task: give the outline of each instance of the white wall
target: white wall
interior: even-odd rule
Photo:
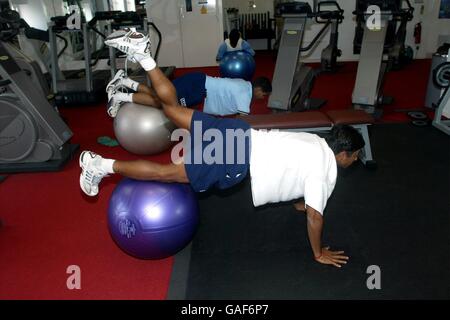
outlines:
[[[37,1],[35,0],[10,0],[10,5],[12,9],[18,11],[21,17],[32,27],[45,30],[47,29],[47,24],[53,16],[63,15],[66,13],[64,5],[62,1],[46,0]]]
[[[440,4],[440,0],[424,0],[425,4],[425,8],[422,23],[423,28],[422,35],[422,44],[419,50],[417,57],[420,58],[429,58],[436,50],[438,46],[438,42],[439,36],[450,36],[450,19],[438,19]]]
[[[163,66],[168,65],[173,65],[179,67],[187,67],[210,66],[216,65],[215,57],[219,46],[223,39],[223,27],[222,0],[209,0],[205,4],[198,0],[192,2],[192,10],[187,10],[185,4],[185,0],[152,0],[147,2],[147,14],[158,27],[162,34],[163,39],[158,60],[158,63]]]
[[[163,66],[172,65],[179,67],[183,66],[182,44],[181,39],[181,34],[179,16],[179,7],[177,1],[167,0],[152,0],[147,2],[147,15],[161,31],[163,39],[160,50],[158,59],[158,63]],[[154,35],[152,35],[152,40],[154,43]]]
[[[119,11],[135,11],[136,8],[135,5],[134,1],[130,0],[113,0],[109,3],[111,4],[112,10]]]

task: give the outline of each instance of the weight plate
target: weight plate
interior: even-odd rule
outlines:
[[[414,119],[421,120],[426,119],[428,118],[426,114],[422,112],[408,112],[408,116]]]

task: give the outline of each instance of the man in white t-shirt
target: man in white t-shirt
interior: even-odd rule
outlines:
[[[176,125],[189,131],[194,137],[199,127],[203,138],[205,132],[211,129],[220,134],[223,139],[222,148],[224,161],[209,162],[202,158],[200,162],[191,160],[199,152],[202,156],[212,144],[211,139],[205,139],[199,143],[194,143],[183,150],[183,162],[164,165],[144,160],[132,161],[122,161],[104,158],[90,151],[83,151],[80,156],[80,164],[82,171],[80,178],[80,187],[90,197],[98,194],[98,186],[104,176],[115,173],[138,180],[156,180],[166,182],[189,183],[195,191],[201,192],[213,187],[223,189],[231,187],[242,181],[250,173],[253,202],[255,206],[304,198],[304,202],[297,202],[296,208],[307,213],[307,231],[315,260],[320,263],[333,265],[339,267],[349,259],[340,251],[333,251],[323,247],[321,242],[324,208],[335,186],[337,174],[337,166],[347,167],[357,160],[359,152],[364,146],[364,139],[354,128],[346,126],[336,126],[326,140],[312,134],[254,130],[244,121],[237,119],[221,119],[180,106],[177,99],[175,88],[156,65],[148,52],[148,38],[140,33],[132,32],[124,34],[115,34],[106,41],[106,45],[126,49],[132,59],[137,60],[147,72],[162,103],[164,113]]]

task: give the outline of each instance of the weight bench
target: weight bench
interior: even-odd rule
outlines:
[[[335,110],[326,112],[318,111],[313,111],[289,113],[290,112],[259,115],[253,115],[239,116],[239,118],[247,122],[254,129],[277,130],[297,132],[328,132],[336,125],[350,125],[359,131],[362,135],[366,145],[360,155],[360,160],[368,167],[374,167],[376,164],[373,158],[368,130],[368,126],[373,124],[374,120],[372,116],[361,110]]]

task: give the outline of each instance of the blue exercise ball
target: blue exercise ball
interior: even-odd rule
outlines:
[[[240,78],[249,81],[251,80],[255,72],[256,65],[253,57],[249,53],[242,51],[233,51],[226,54],[220,62],[219,66],[220,72],[221,77],[228,78]]]
[[[151,181],[141,181],[125,178],[116,187],[110,199],[108,213],[108,225],[110,233],[116,244],[125,252],[135,257],[143,259],[160,259],[174,255],[191,241],[197,228],[199,219],[198,212],[198,205],[195,193],[189,184],[167,183]]]

